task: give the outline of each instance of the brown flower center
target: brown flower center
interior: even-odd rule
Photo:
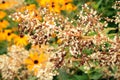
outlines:
[[[3,20],[0,20],[0,22],[3,22]]]
[[[20,34],[20,38],[23,38],[25,36],[22,34]]]
[[[26,4],[28,6],[31,4]]]
[[[65,5],[68,5],[68,2],[66,2]]]
[[[38,64],[38,60],[34,60],[34,64]]]
[[[5,1],[2,1],[2,4],[5,4]]]
[[[10,32],[6,35],[10,36],[12,34]]]
[[[52,8],[56,7],[55,6],[54,2],[52,2]]]

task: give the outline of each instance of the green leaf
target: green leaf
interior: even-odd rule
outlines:
[[[74,75],[74,77],[77,78],[73,80],[89,80],[89,78],[87,74],[82,74],[84,75]]]
[[[59,74],[57,78],[59,80],[70,80],[68,79],[69,75],[64,71],[66,70],[62,68],[60,69],[59,70]]]
[[[79,62],[78,61],[74,61],[73,64],[76,68],[77,67],[79,66]]]
[[[107,36],[111,39],[115,39],[114,38],[116,34],[110,34]]]
[[[34,76],[29,76],[27,80],[38,80],[38,78]]]
[[[114,75],[117,71],[119,69],[115,66],[111,67],[109,67],[109,69]]]
[[[19,80],[16,76],[14,79],[15,80]]]
[[[26,45],[25,48],[27,50],[31,49],[32,43],[30,43]]]
[[[82,50],[83,53],[89,55],[93,53],[93,49],[86,48]]]
[[[57,37],[53,38],[50,38],[50,40],[48,42],[51,44],[57,41]]]
[[[66,16],[67,14],[68,13],[64,10],[62,10],[61,13],[62,15]]]
[[[26,0],[24,1],[28,4],[35,4],[38,8],[39,6],[39,4],[35,1],[37,0]]]
[[[92,31],[87,34],[89,36],[93,36],[97,34],[97,32]]]
[[[103,75],[102,73],[96,71],[92,72],[89,76],[90,76],[90,79],[96,80],[100,79]]]
[[[7,16],[6,15],[5,20],[7,20],[9,22],[9,26],[8,24],[7,29],[10,29],[14,27],[18,27],[18,23],[12,20],[12,18],[10,18]]]
[[[104,44],[106,48],[108,48],[112,45],[110,43],[106,42]]]
[[[97,69],[94,67],[92,67],[89,71],[88,75],[89,75],[90,80],[97,80],[102,78],[103,74],[101,70],[102,69]]]
[[[8,43],[7,41],[0,41],[0,55],[5,54],[7,53],[7,49]]]

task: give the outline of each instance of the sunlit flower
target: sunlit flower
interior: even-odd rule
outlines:
[[[25,5],[17,9],[17,11],[24,12],[26,10],[30,10],[28,11],[35,10],[36,9],[36,5],[34,4],[27,4],[29,5]]]
[[[0,11],[0,19],[4,18],[6,15],[7,14],[3,11]]]
[[[28,44],[28,36],[24,35],[18,35],[20,36],[16,36],[14,40],[15,44],[19,46],[24,46]]]
[[[76,9],[76,8],[73,4],[69,3],[66,2],[66,4],[65,2],[61,9],[64,10],[71,11]]]
[[[31,4],[26,6],[26,10],[32,10],[36,9],[36,5],[35,4]]]
[[[10,23],[6,20],[1,20],[0,23],[0,30],[2,30],[2,29],[7,27],[9,24]]]
[[[50,0],[36,0],[39,4],[40,6],[45,7],[46,7],[46,5],[50,3]]]
[[[34,73],[37,73],[38,68],[37,70],[38,66],[40,68],[44,68],[46,64],[46,62],[48,59],[47,55],[43,53],[39,54],[35,52],[36,53],[30,53],[29,57],[26,59],[25,60],[25,64],[27,65],[27,69],[30,71],[34,71]]]
[[[0,41],[3,40],[5,40],[5,35],[2,30],[1,32],[0,30]]]
[[[70,3],[74,0],[57,0],[59,4],[64,5],[66,3]]]
[[[6,40],[9,41],[10,41],[16,37],[16,33],[15,35],[12,30],[5,30],[5,32],[4,32],[6,36]]]
[[[53,0],[51,0],[49,7],[49,9],[51,12],[55,12],[60,13],[61,10],[60,7],[59,3]]]
[[[36,10],[33,12],[35,13],[34,18],[37,18],[38,20],[42,20],[42,17],[40,13]]]
[[[4,9],[3,10],[12,8],[17,4],[19,4],[17,2],[12,0],[13,1],[6,1],[2,0],[0,4],[0,9]]]
[[[11,41],[15,36],[15,35],[12,30],[8,29],[6,30],[4,30],[0,32],[1,36],[0,35],[0,40],[4,40]]]

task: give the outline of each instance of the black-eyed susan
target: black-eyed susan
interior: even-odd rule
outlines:
[[[0,9],[4,10],[12,8],[16,5],[19,3],[14,0],[8,1],[10,0],[5,1],[7,0],[3,0],[1,1],[0,2]]]
[[[51,12],[55,12],[60,13],[61,9],[59,3],[55,0],[51,0],[50,2],[49,9]]]
[[[77,7],[72,4],[68,2],[66,2],[62,5],[61,10],[63,10],[72,11],[76,9],[76,8]]]
[[[33,53],[30,53],[28,58],[26,59],[25,60],[25,65],[26,65],[28,70],[31,71],[35,72],[33,73],[36,74],[38,69],[39,68],[44,68],[46,64],[47,60],[48,62],[48,58],[47,54],[41,53],[42,54],[38,54],[37,52]]]
[[[36,5],[34,4],[28,4],[25,9],[30,11],[36,9]]]
[[[36,9],[36,5],[34,4],[28,4],[23,6],[22,6],[17,9],[17,11],[22,12],[24,12],[26,10],[31,11]]]
[[[9,24],[10,23],[6,20],[0,20],[0,30],[2,30],[2,29],[7,27]]]
[[[28,36],[21,34],[19,35],[17,35],[14,40],[14,43],[18,46],[26,46],[28,43]]]
[[[36,18],[41,21],[42,20],[42,16],[41,15],[38,11],[39,10],[35,10],[34,13],[34,18]]]
[[[15,35],[12,30],[8,29],[6,30],[0,31],[0,36],[1,34],[0,39],[0,40],[4,40],[11,41],[15,36]]]
[[[5,33],[2,32],[4,31],[0,31],[0,41],[5,40]]]
[[[11,29],[9,29],[2,31],[2,32],[4,36],[3,40],[5,37],[5,40],[10,41],[14,38],[15,38],[16,35],[15,35]]]
[[[51,0],[36,0],[39,4],[40,6],[44,7],[48,6],[46,5],[49,4]]]
[[[7,14],[3,11],[0,11],[0,19],[3,19],[6,15]]]
[[[70,3],[74,0],[56,0],[59,4],[64,5],[66,3]]]

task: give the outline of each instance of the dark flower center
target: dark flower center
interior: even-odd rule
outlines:
[[[38,64],[38,60],[34,60],[34,64]]]
[[[20,34],[20,38],[23,38],[25,36],[22,34]]]
[[[2,1],[2,4],[5,4],[5,1]]]
[[[26,4],[28,6],[31,4]]]
[[[6,30],[2,30],[3,34],[5,31]]]
[[[45,35],[44,38],[45,40],[47,37],[47,35]]]
[[[12,34],[9,32],[8,35],[9,36]]]
[[[68,5],[68,2],[66,2],[65,5]]]
[[[52,6],[54,9],[55,5],[54,2],[52,2]]]
[[[0,22],[3,22],[3,20],[0,20]]]

